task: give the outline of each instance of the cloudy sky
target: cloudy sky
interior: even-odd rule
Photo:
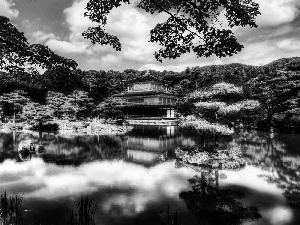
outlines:
[[[93,24],[83,15],[87,0],[0,0],[0,14],[9,17],[14,24],[22,31],[31,43],[39,43],[47,45],[55,52],[65,57],[74,59],[79,64],[79,68],[85,70],[104,70],[145,69],[150,68],[160,70],[164,69],[178,71],[183,70],[188,67],[216,64],[241,63],[255,65],[263,65],[279,58],[287,57],[300,56],[300,0],[255,0],[260,6],[261,15],[257,19],[258,29],[240,28],[233,29],[239,41],[245,46],[242,52],[232,57],[220,58],[215,57],[205,58],[198,58],[193,54],[187,54],[175,60],[166,60],[162,63],[157,62],[152,53],[160,48],[157,44],[149,43],[149,31],[154,27],[156,23],[166,21],[167,14],[151,15],[140,10],[135,7],[137,0],[132,0],[132,5],[125,5],[111,12],[106,30],[110,33],[118,36],[122,44],[122,52],[117,52],[109,46],[93,45],[88,40],[84,40],[81,33]]]

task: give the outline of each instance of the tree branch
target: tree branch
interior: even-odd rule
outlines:
[[[163,6],[156,3],[155,0],[150,0],[152,3],[168,14],[177,21],[178,24],[185,29],[191,33],[195,35],[201,39],[204,40],[203,38],[196,33],[190,30],[183,21],[171,13],[167,10],[163,8]]]

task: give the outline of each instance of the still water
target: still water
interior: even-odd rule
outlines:
[[[203,168],[195,168],[181,164],[174,159],[174,149],[179,146],[196,146],[203,142],[199,136],[189,132],[179,131],[177,127],[137,126],[129,134],[120,136],[77,135],[66,135],[43,132],[15,133],[0,133],[0,195],[6,191],[8,195],[22,197],[21,215],[24,224],[40,225],[61,224],[71,224],[72,210],[76,215],[77,205],[81,198],[88,197],[90,205],[97,208],[95,213],[90,213],[96,224],[106,225],[127,224],[249,224],[273,225],[300,224],[300,135],[280,134],[271,134],[264,132],[240,130],[231,137],[219,137],[220,148],[240,145],[247,164],[245,168],[238,170],[224,170],[214,171]],[[17,150],[21,140],[30,140],[35,143],[43,145],[43,152],[25,156],[19,155]]]

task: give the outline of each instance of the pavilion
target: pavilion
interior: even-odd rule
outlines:
[[[158,123],[159,121],[164,122],[169,121],[167,122],[173,121],[174,122],[176,118],[175,115],[176,103],[178,96],[174,94],[169,92],[166,86],[160,81],[153,78],[142,81],[136,81],[129,85],[126,91],[122,93],[116,94],[112,97],[118,98],[118,108],[123,111],[123,116],[132,123],[136,123],[148,121],[148,123]]]

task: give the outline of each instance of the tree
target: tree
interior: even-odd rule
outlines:
[[[42,105],[38,103],[30,102],[29,102],[23,107],[21,117],[22,118],[28,122],[30,124],[35,126],[39,125],[38,126],[42,125],[42,123],[46,122],[53,118],[52,114],[53,114],[52,110],[47,106],[46,105]]]
[[[25,92],[21,90],[17,90],[13,92],[5,93],[1,96],[0,97],[0,103],[9,105],[8,106],[8,108],[12,108],[12,112],[14,120],[15,123],[15,121],[16,115],[20,114],[22,111],[22,109],[26,102],[29,102],[29,98],[27,97]]]
[[[10,21],[6,16],[0,16],[0,71],[5,71],[11,73],[22,72],[26,71],[38,73],[35,67],[38,66],[47,69],[51,69],[60,66],[73,69],[77,68],[77,63],[73,60],[62,57],[56,54],[52,51],[46,46],[39,44],[34,44],[30,45],[27,40],[23,33],[18,30]]]
[[[90,116],[91,116],[92,112],[92,108],[93,104],[92,100],[93,99],[88,97],[88,93],[83,91],[75,90],[70,97],[73,98],[72,102],[75,113],[75,117],[77,118],[81,116],[85,117]]]
[[[300,100],[299,96],[300,86],[300,70],[298,66],[300,62],[300,58],[291,58],[289,59],[281,59],[273,62],[263,67],[263,71],[255,78],[249,81],[248,83],[251,88],[251,91],[254,96],[259,99],[263,106],[264,110],[263,118],[267,123],[267,125],[275,126],[277,122],[280,127],[280,120],[285,121],[285,124],[291,124],[296,123],[300,124],[299,117],[300,119]]]
[[[183,54],[193,51],[198,57],[208,57],[212,55],[219,57],[231,56],[241,51],[243,47],[237,40],[232,30],[235,26],[243,26],[256,27],[255,18],[260,14],[259,9],[259,5],[251,0],[166,0],[140,0],[137,7],[152,14],[166,12],[169,16],[166,22],[157,24],[150,32],[150,42],[157,42],[163,47],[154,53],[156,59],[161,62],[163,58],[173,59],[179,57]],[[93,44],[97,43],[103,45],[111,45],[115,50],[120,51],[122,47],[118,37],[110,34],[106,33],[104,28],[107,23],[107,16],[113,8],[118,8],[124,3],[130,4],[130,0],[90,0],[87,4],[85,15],[92,21],[100,24],[96,27],[90,27],[82,34],[85,38],[90,39]],[[225,15],[227,21],[219,21],[221,13]],[[229,28],[224,28],[224,22],[227,22]]]
[[[46,102],[49,107],[52,111],[53,112],[53,116],[57,118],[58,119],[72,119],[76,117],[76,112],[80,111],[79,110],[78,106],[74,104],[74,98],[58,92],[55,92],[49,91],[46,100]]]
[[[93,98],[96,104],[101,102],[106,98],[108,97],[108,92],[113,81],[109,80],[106,72],[102,70],[100,71],[91,70],[89,71],[85,71],[83,76],[82,81],[89,93],[89,96]]]
[[[53,114],[54,117],[59,118],[60,110],[60,106],[63,104],[64,100],[64,95],[61,93],[50,91],[48,91],[46,99],[46,103],[48,107],[52,110]]]
[[[214,131],[218,133],[230,133],[229,130],[224,127],[218,126],[218,123],[228,124],[229,123],[234,122],[238,119],[242,119],[249,118],[248,114],[255,115],[259,115],[260,103],[256,100],[244,99],[243,92],[242,88],[229,83],[222,82],[216,84],[205,90],[196,91],[189,94],[185,99],[184,106],[193,104],[193,110],[187,109],[194,117],[190,119],[184,120],[182,125],[194,126],[197,129],[206,129]],[[197,117],[202,119],[202,121],[197,120]],[[210,122],[213,125],[209,125]]]
[[[88,97],[88,93],[83,91],[75,90],[72,94],[68,95],[66,95],[62,94],[62,93],[49,91],[47,97],[47,101],[46,99],[47,104],[52,111],[54,116],[57,118],[68,119],[78,119],[79,115],[86,117],[91,114],[92,107],[93,103],[92,104],[92,99]]]
[[[60,92],[65,94],[69,94],[73,92],[74,90],[81,89],[83,86],[81,74],[81,70],[77,69],[78,70],[71,70],[70,68],[66,68],[61,66],[59,66],[55,68],[50,70],[45,71],[42,77],[42,84],[47,91]]]
[[[239,120],[245,120],[246,123],[255,122],[257,121],[253,120],[259,116],[260,108],[260,104],[257,100],[245,99],[243,90],[242,88],[229,83],[221,82],[214,85],[206,89],[192,92],[184,99],[182,104],[179,109],[182,110],[185,116],[181,118],[179,125],[181,127],[193,129],[197,131],[202,137],[204,148],[211,149],[211,147],[215,150],[218,146],[218,141],[219,135],[231,135],[235,132],[230,127]],[[209,140],[214,139],[214,146],[209,146]]]
[[[101,103],[97,106],[95,111],[105,118],[105,120],[112,119],[117,119],[122,117],[122,112],[121,110],[117,108],[117,106],[119,103],[120,102],[118,98],[110,97],[111,98],[107,98],[104,102]]]

